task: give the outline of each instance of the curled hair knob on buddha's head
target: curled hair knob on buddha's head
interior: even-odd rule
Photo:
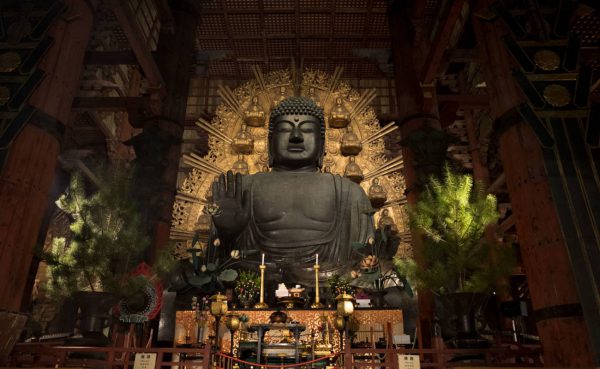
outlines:
[[[313,100],[305,97],[295,96],[291,96],[280,102],[271,112],[269,122],[269,140],[271,137],[275,122],[278,117],[285,115],[308,115],[313,116],[319,120],[321,137],[323,140],[325,136],[325,130],[324,113],[323,109],[316,104]]]

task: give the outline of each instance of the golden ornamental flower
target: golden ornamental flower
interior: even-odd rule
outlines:
[[[238,250],[232,250],[230,254],[230,255],[233,259],[237,259],[236,260],[240,258],[240,251]]]

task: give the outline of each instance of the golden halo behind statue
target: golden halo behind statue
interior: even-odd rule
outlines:
[[[360,183],[365,191],[379,208],[374,218],[376,226],[381,218],[382,209],[387,209],[387,214],[395,224],[401,239],[397,255],[412,256],[404,195],[405,186],[402,174],[402,157],[386,158],[384,137],[397,128],[393,123],[381,128],[374,111],[368,104],[375,98],[374,88],[361,95],[340,79],[342,69],[338,67],[332,75],[317,70],[307,69],[303,71],[301,81],[297,83],[292,70],[282,70],[263,75],[256,66],[253,70],[256,78],[245,83],[234,90],[224,87],[218,89],[223,102],[218,107],[211,123],[200,119],[196,124],[208,133],[208,153],[204,158],[194,154],[184,154],[183,161],[193,167],[179,190],[173,211],[171,239],[177,241],[177,253],[180,258],[189,258],[188,250],[194,237],[207,239],[210,219],[204,208],[209,203],[211,185],[218,174],[231,170],[247,174],[268,170],[268,118],[271,110],[283,99],[296,94],[311,99],[324,109],[326,129],[325,136],[325,152],[322,171],[341,175]]]

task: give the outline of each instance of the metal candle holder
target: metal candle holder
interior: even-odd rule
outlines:
[[[262,264],[260,265],[259,265],[261,281],[260,288],[260,299],[259,303],[255,304],[253,308],[263,309],[268,308],[268,306],[264,301],[264,272],[266,268],[266,264]]]
[[[311,308],[316,309],[320,309],[324,308],[324,304],[320,303],[319,284],[319,271],[320,267],[318,263],[314,265],[315,275],[315,300],[313,304],[311,304]]]

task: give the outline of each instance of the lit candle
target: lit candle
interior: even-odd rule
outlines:
[[[319,263],[319,256],[317,252],[316,257],[316,265],[320,264]]]
[[[262,253],[262,264],[260,265],[264,265],[265,263],[265,255],[266,254]]]

